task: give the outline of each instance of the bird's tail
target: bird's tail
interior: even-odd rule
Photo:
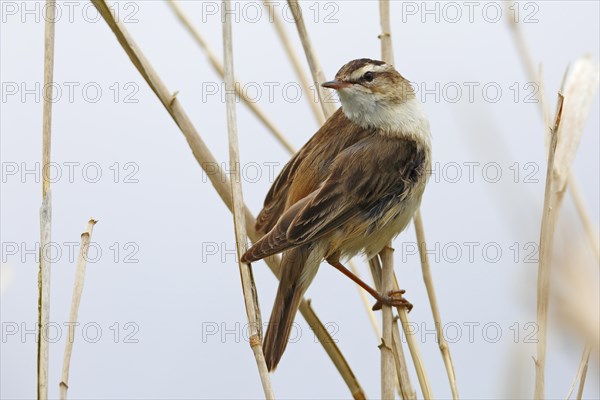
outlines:
[[[302,297],[315,275],[323,256],[306,244],[284,252],[281,263],[281,278],[266,334],[264,339],[263,348],[268,370],[273,371],[277,366],[286,348],[295,316],[299,307]]]

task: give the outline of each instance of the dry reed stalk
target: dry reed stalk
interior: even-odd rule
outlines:
[[[393,314],[391,306],[383,304],[381,311],[382,313],[382,335],[380,348],[381,352],[381,399],[394,399],[395,375],[395,367],[394,356],[392,352],[393,340]],[[394,274],[393,265],[393,250],[390,244],[379,253],[382,265],[381,283],[382,293],[387,294],[392,290]]]
[[[535,361],[536,369],[534,399],[543,399],[545,390],[545,370],[547,343],[547,328],[548,308],[550,288],[551,264],[554,234],[557,212],[563,197],[556,189],[554,175],[557,143],[563,108],[564,96],[559,92],[557,108],[554,125],[551,130],[551,138],[549,148],[542,220],[540,238],[540,250],[537,286],[537,323],[539,331],[537,346],[537,357]]]
[[[600,260],[600,250],[598,238],[594,225],[584,203],[583,198],[578,181],[568,165],[568,187],[576,207],[577,212],[584,228],[590,244],[596,256],[596,260]],[[509,20],[514,39],[524,65],[531,80],[538,82],[540,88],[544,88],[541,79],[536,79],[534,64],[533,59],[526,43],[523,33],[519,24],[511,18]],[[595,83],[588,86],[580,86],[580,89],[583,93],[583,99],[577,99],[582,94],[577,94],[575,98],[571,95],[566,95],[567,99],[573,99],[576,101],[580,101],[584,104],[589,103],[587,107],[580,113],[578,126],[582,131],[585,118],[589,112],[589,106],[591,106],[591,100],[596,94],[598,83],[598,70],[597,63],[592,63],[596,65],[591,72],[595,72]],[[543,91],[540,90],[538,97],[545,123],[544,126],[548,125],[547,118],[549,114],[547,105]],[[580,389],[582,392],[585,381],[586,366],[583,372]],[[567,178],[564,178],[564,187],[566,190],[567,184]],[[570,150],[574,153],[576,146]],[[575,132],[575,135],[581,134],[581,132]],[[592,61],[588,59],[588,65]],[[538,384],[536,380],[536,389]]]
[[[382,280],[382,273],[380,260],[376,257],[373,257],[375,258],[369,260],[369,264],[372,277],[375,287],[378,292],[382,292],[381,284]]]
[[[169,113],[182,132],[196,160],[207,174],[211,183],[229,210],[233,211],[232,196],[227,175],[199,135],[187,114],[176,97],[172,95],[123,26],[123,24],[114,18],[105,0],[92,0],[92,2],[115,35],[117,39],[136,68]],[[303,299],[299,310],[332,360],[348,387],[354,398],[359,399],[365,398],[364,392],[341,352],[324,326],[312,309],[307,301]],[[244,207],[247,231],[250,239],[255,242],[261,237],[254,229],[255,219],[248,208]],[[276,276],[279,276],[279,257],[274,257],[265,258],[266,263]],[[216,166],[216,170],[210,172],[206,170],[208,166],[212,167]]]
[[[301,8],[299,5],[297,0],[288,0],[288,4],[292,13],[303,47],[312,76],[314,85],[325,116],[327,118],[335,112],[335,106],[333,101],[327,101],[332,97],[327,97],[326,90],[319,85],[326,81],[325,76],[317,60],[305,26]]]
[[[382,399],[394,399],[394,379],[395,367],[394,356],[392,352],[393,340],[393,314],[392,307],[384,304],[381,309],[382,315],[382,335],[380,348],[381,352],[381,387]],[[379,0],[380,21],[382,32],[379,37],[381,41],[382,60],[393,65],[393,54],[391,38],[390,15],[390,7],[389,0]],[[381,282],[381,290],[384,295],[390,292],[393,287],[394,272],[392,243],[391,242],[379,253],[382,265]]]
[[[537,82],[539,89],[537,99],[540,105],[539,109],[542,114],[542,121],[543,125],[547,132],[543,132],[546,138],[546,145],[548,144],[549,138],[549,127],[551,123],[550,120],[549,111],[547,111],[545,88],[542,65],[540,62],[537,74]]]
[[[420,211],[419,209],[414,216],[414,221],[417,240],[420,253],[423,277],[425,283],[434,320],[439,348],[441,352],[451,389],[453,399],[458,399],[459,397],[453,364],[448,344],[444,337],[442,327],[443,327],[440,314],[435,290],[433,285],[433,281],[428,254],[426,250],[426,242],[423,223]]]
[[[585,381],[585,378],[591,352],[591,346],[588,345],[584,350],[576,375],[573,380],[568,392],[565,398],[569,400],[573,392],[578,381],[580,381],[577,398],[580,399],[582,394]]]
[[[571,166],[573,162],[593,100],[597,92],[600,79],[598,63],[593,61],[588,57],[581,57],[573,63],[569,74],[565,73],[561,87],[565,97],[559,130],[557,134],[560,139],[557,143],[556,156],[552,173],[552,179],[553,191],[557,193],[556,214],[562,202],[567,186],[570,186],[570,190],[587,234],[588,239],[593,243],[592,247],[598,261],[598,255],[595,236],[590,228],[591,221],[583,204],[582,196],[575,178],[571,170]],[[585,375],[580,381],[585,382]],[[587,368],[584,368],[583,373],[587,372]],[[543,110],[548,108],[542,105]]]
[[[565,98],[565,111],[561,122],[559,135],[561,139],[557,145],[555,167],[553,173],[553,178],[561,197],[568,185],[574,202],[597,260],[600,261],[600,251],[598,247],[598,239],[590,217],[584,204],[582,195],[578,183],[574,178],[571,168],[592,103],[597,93],[600,80],[600,73],[598,64],[589,57],[581,57],[573,64],[569,78],[566,82],[563,82]],[[590,344],[588,343],[581,360],[586,360],[581,371],[580,385],[578,395],[582,394],[587,374]]]
[[[38,322],[37,373],[37,399],[48,399],[48,392],[49,343],[42,331],[49,326],[50,298],[51,260],[44,253],[51,241],[52,204],[51,199],[51,185],[47,174],[43,174],[42,187],[42,204],[40,210],[40,246],[38,282],[39,289],[38,308]],[[45,14],[44,51],[44,87],[47,91],[44,96],[43,109],[43,121],[42,131],[43,138],[42,151],[42,168],[44,172],[51,161],[51,138],[53,89],[54,55],[56,8],[55,0],[46,0]]]
[[[409,331],[410,323],[407,314],[406,309],[402,307],[398,307],[397,309],[402,326],[406,336],[406,339],[410,353],[414,363],[418,379],[424,399],[433,399],[433,394],[423,362],[415,336],[414,332]]]
[[[231,12],[231,5],[230,0],[222,0],[221,5],[223,36],[223,43],[225,68],[224,72],[226,89],[226,112],[229,147],[229,165],[232,172],[231,187],[232,194],[234,226],[239,268],[245,305],[249,327],[249,342],[255,358],[266,399],[275,399],[262,347],[262,320],[259,307],[256,288],[250,264],[242,263],[239,259],[247,250],[248,237],[245,227],[245,219],[243,195],[241,181],[239,149],[235,103],[236,97],[234,90],[236,84],[234,76]]]
[[[69,321],[69,327],[73,327],[77,321],[79,308],[83,291],[89,246],[94,226],[98,221],[90,219],[87,224],[85,231],[81,235],[81,242],[72,297]],[[69,328],[64,354],[61,381],[59,384],[60,394],[60,399],[66,400],[69,386],[69,370],[74,341],[74,330]]]
[[[320,107],[309,94],[310,92],[310,82],[303,69],[300,60],[297,56],[294,48],[278,13],[274,12],[270,12],[269,16],[272,16],[273,24],[285,50],[288,57],[291,62],[302,89],[306,94],[306,98],[319,126],[323,125],[325,121],[325,117]],[[271,0],[263,0],[263,5],[269,10]]]
[[[566,188],[568,179],[571,172],[571,167],[585,127],[593,101],[598,91],[598,85],[600,80],[598,63],[594,62],[590,57],[586,56],[577,59],[572,65],[568,77],[564,83],[563,93],[565,98],[565,111],[562,117],[559,135],[560,139],[557,144],[555,168],[553,174],[557,186],[556,190],[563,192]]]
[[[433,399],[433,394],[424,365],[415,335],[411,328],[411,324],[408,318],[408,313],[404,307],[397,307],[397,311],[400,319],[402,328],[404,332],[406,341],[411,355],[420,386],[424,399]],[[382,270],[381,263],[378,257],[374,257],[369,260],[372,273],[373,273],[375,282],[381,282],[381,272]],[[393,290],[399,290],[399,285],[395,275],[393,278]],[[408,374],[399,374],[399,378],[403,376],[408,377]],[[404,381],[406,384],[410,385],[410,382]],[[403,384],[401,379],[401,381],[401,387]],[[407,388],[411,386],[403,386]]]
[[[586,378],[589,362],[589,358],[591,353],[588,352],[587,358],[585,360],[584,367],[581,375],[579,387],[578,386],[577,400],[581,400],[582,398],[584,388],[585,384]],[[584,350],[584,354],[585,356],[585,352]]]
[[[394,318],[392,331],[393,337],[393,344],[394,358],[396,367],[396,371],[398,375],[399,395],[400,393],[402,399],[408,400],[412,400],[416,399],[416,392],[413,388],[408,373],[408,369],[406,363],[398,325],[397,318]]]
[[[354,374],[348,365],[347,361],[337,346],[334,344],[332,339],[327,332],[323,332],[326,328],[318,318],[312,307],[312,301],[310,299],[301,301],[299,310],[313,331],[338,370],[343,379],[350,390],[352,397],[356,400],[362,400],[366,399],[366,395],[357,380]],[[322,340],[330,341],[327,346]]]
[[[394,342],[394,321],[392,307],[384,305],[381,310],[382,314],[382,327],[381,344],[379,347],[381,351],[381,387],[382,399],[390,398],[394,398],[394,372],[396,372],[396,378],[402,395],[403,380],[408,377],[407,371],[396,371],[397,367],[406,366],[405,362],[394,362],[400,359],[399,351],[404,351],[396,345],[402,342]],[[393,63],[393,53],[391,39],[391,32],[389,12],[390,5],[388,0],[379,0],[380,21],[382,32],[379,36],[381,43],[382,60],[389,63]],[[379,278],[380,291],[385,294],[392,291],[394,275],[392,242],[390,242],[379,254],[382,266]],[[393,353],[392,348],[395,348],[396,354]]]
[[[568,186],[574,201],[578,215],[584,227],[590,243],[598,259],[600,260],[600,254],[599,239],[590,216],[583,200],[583,196],[580,190],[580,186],[575,175],[571,172],[568,173],[569,184]],[[528,47],[520,24],[516,22],[513,18],[509,18],[509,21],[514,40],[524,66],[531,81],[537,82],[538,86],[543,88],[543,83],[536,74],[535,64]],[[549,113],[548,106],[542,91],[540,90],[537,97],[543,115],[548,117]],[[597,85],[588,87],[590,91],[597,91]],[[544,117],[545,125],[547,125],[547,119]],[[572,97],[565,95],[567,99]],[[584,114],[587,115],[589,108]],[[505,15],[509,16],[510,12]]]
[[[391,35],[390,12],[390,4],[389,0],[380,0],[379,5],[380,23],[382,31],[378,37],[380,39],[381,47],[382,61],[392,64],[394,63],[394,59]]]
[[[511,13],[507,11],[508,20],[519,55],[523,63],[523,65],[530,80],[539,84],[540,86],[541,82],[538,78],[536,65],[531,54],[520,25],[515,19],[510,17]],[[547,103],[542,102],[540,98],[543,95],[539,91],[538,100],[540,105],[542,114],[545,115],[549,115],[550,111],[548,108]]]
[[[224,68],[218,57],[205,40],[179,5],[177,1],[171,0],[165,1],[183,25],[188,31],[196,42],[205,53],[211,65],[221,78],[224,79]],[[279,143],[291,153],[295,153],[295,148],[283,134],[267,116],[262,110],[241,88],[244,85],[236,84],[233,89],[237,95],[274,136]],[[238,83],[240,81],[233,79]]]
[[[399,328],[397,322],[397,318],[393,318],[393,325],[392,333],[393,339],[393,351],[395,362],[399,394],[401,395],[403,399],[416,399],[416,393],[413,388],[408,374],[408,370],[400,337]],[[382,272],[380,260],[376,257],[368,261],[375,287],[378,292],[382,292],[381,284],[382,280]],[[378,335],[378,339],[382,338]]]

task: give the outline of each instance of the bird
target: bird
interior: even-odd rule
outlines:
[[[322,83],[322,87],[337,91],[341,105],[283,168],[271,186],[256,221],[256,231],[263,235],[241,257],[241,262],[250,263],[282,252],[279,286],[263,343],[263,350],[268,371],[274,371],[286,348],[293,322],[303,296],[324,260],[342,272],[366,290],[377,300],[372,309],[380,309],[383,304],[413,308],[403,296],[404,290],[379,293],[347,269],[341,262],[362,252],[368,260],[374,257],[407,226],[420,205],[431,168],[431,137],[428,119],[410,84],[392,65],[378,60],[363,58],[347,62],[336,74],[334,80]]]

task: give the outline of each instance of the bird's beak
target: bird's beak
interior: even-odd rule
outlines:
[[[350,83],[336,80],[332,80],[334,81],[329,81],[321,84],[322,87],[327,88],[338,90],[344,88],[345,88],[351,85]]]

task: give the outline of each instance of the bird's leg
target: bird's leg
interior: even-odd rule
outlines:
[[[372,309],[375,311],[381,309],[383,304],[396,307],[405,307],[409,313],[414,306],[402,296],[405,292],[405,290],[393,290],[384,295],[381,294],[362,280],[349,270],[337,259],[328,258],[327,262],[345,275],[365,290],[375,298],[376,302]]]

